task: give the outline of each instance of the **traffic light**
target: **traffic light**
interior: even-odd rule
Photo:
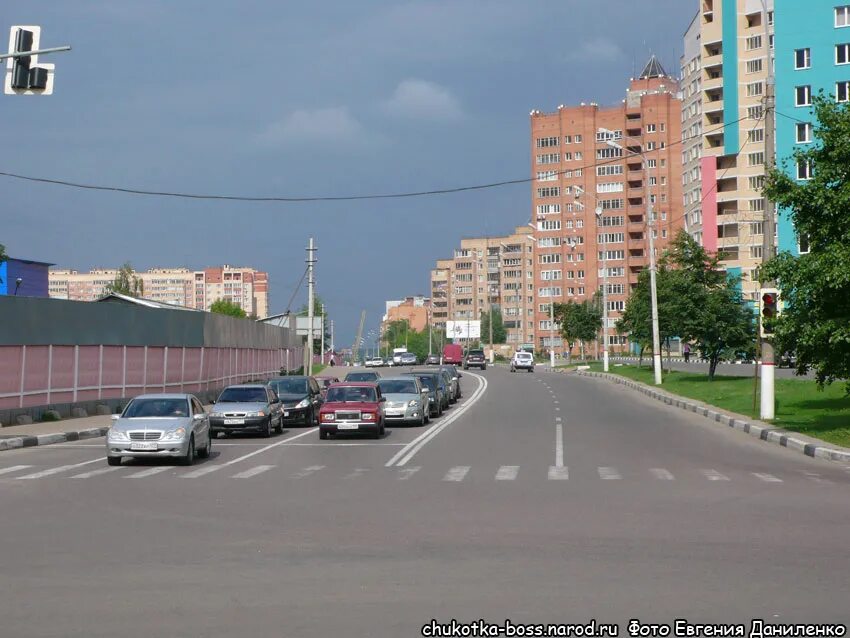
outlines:
[[[761,337],[772,337],[775,332],[775,321],[780,313],[780,304],[779,291],[776,289],[761,289],[760,294],[761,304],[760,311]]]
[[[47,95],[51,94],[53,89],[53,64],[38,64],[38,53],[35,54],[9,58],[6,61],[7,68],[4,86],[5,94]],[[9,53],[22,53],[39,50],[40,34],[41,30],[40,26],[13,26],[10,32]],[[57,49],[44,51],[48,53]]]

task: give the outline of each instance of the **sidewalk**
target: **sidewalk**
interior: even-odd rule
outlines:
[[[54,422],[44,422],[27,425],[11,426],[0,428],[0,451],[25,447],[53,444],[105,436],[111,421],[111,415],[99,415],[88,417],[68,419]]]

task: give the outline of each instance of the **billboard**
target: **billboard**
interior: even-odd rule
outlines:
[[[480,339],[481,333],[481,324],[480,320],[473,320],[465,321],[446,321],[446,338],[459,340],[476,339]]]

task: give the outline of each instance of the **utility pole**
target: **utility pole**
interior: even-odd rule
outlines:
[[[324,366],[325,358],[325,307],[323,303],[321,306],[321,337],[320,335],[321,343],[320,347],[321,357],[321,362]]]
[[[488,323],[489,331],[489,346],[490,352],[489,357],[491,366],[494,362],[493,337],[493,310],[489,276],[490,272],[489,259],[489,235],[486,239],[485,259],[487,264],[485,277],[486,283],[485,289],[487,294],[487,298],[489,310],[489,319]]]
[[[646,171],[646,188],[649,241],[650,283],[652,320],[654,378],[655,385],[662,385],[661,362],[661,353],[658,312],[657,289],[657,268],[654,237],[655,228],[653,207],[651,198],[650,175],[651,171],[647,155],[642,155]]]
[[[767,78],[765,90],[765,103],[763,115],[765,122],[765,164],[766,174],[773,168],[775,156],[775,84],[773,56],[771,51],[767,8],[766,3],[762,0],[763,20],[765,30],[764,43],[767,53]],[[760,341],[761,355],[761,376],[760,419],[765,420],[773,420],[775,416],[775,389],[774,385],[775,369],[775,356],[773,344],[769,337],[762,336]],[[762,265],[775,255],[774,235],[775,231],[775,204],[764,194]],[[776,282],[762,280],[760,276],[760,287],[772,287]]]
[[[334,321],[332,318],[330,321],[330,350],[333,357],[333,353],[335,353],[334,342]]]
[[[315,284],[314,273],[314,264],[316,263],[314,241],[311,236],[307,250],[308,280],[308,335],[307,344],[308,354],[307,365],[305,371],[308,376],[312,376],[313,362],[313,347],[314,339],[313,332],[314,310],[314,288]]]
[[[554,372],[555,366],[554,333],[554,294],[550,298],[550,367]]]

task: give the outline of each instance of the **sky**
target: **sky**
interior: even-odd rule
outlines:
[[[529,177],[529,110],[554,111],[558,105],[594,101],[606,106],[622,100],[629,77],[639,74],[652,52],[671,74],[677,74],[683,34],[698,7],[697,0],[489,0],[272,2],[253,0],[53,0],[31,0],[0,7],[0,29],[29,23],[42,26],[42,47],[70,44],[73,50],[41,59],[57,65],[53,96],[0,96],[1,171],[92,184],[162,191],[251,196],[340,196],[430,190]],[[529,184],[431,197],[343,202],[257,203],[160,198],[73,189],[0,177],[0,240],[11,256],[44,261],[80,270],[131,263],[138,270],[159,266],[201,268],[226,263],[269,271],[271,312],[283,312],[304,271],[305,248],[311,235],[317,244],[316,289],[335,323],[337,348],[351,346],[362,309],[366,311],[366,332],[378,329],[386,300],[427,293],[435,259],[450,257],[462,237],[501,234],[529,221],[531,201]],[[293,309],[307,301],[303,287],[294,298]]]

